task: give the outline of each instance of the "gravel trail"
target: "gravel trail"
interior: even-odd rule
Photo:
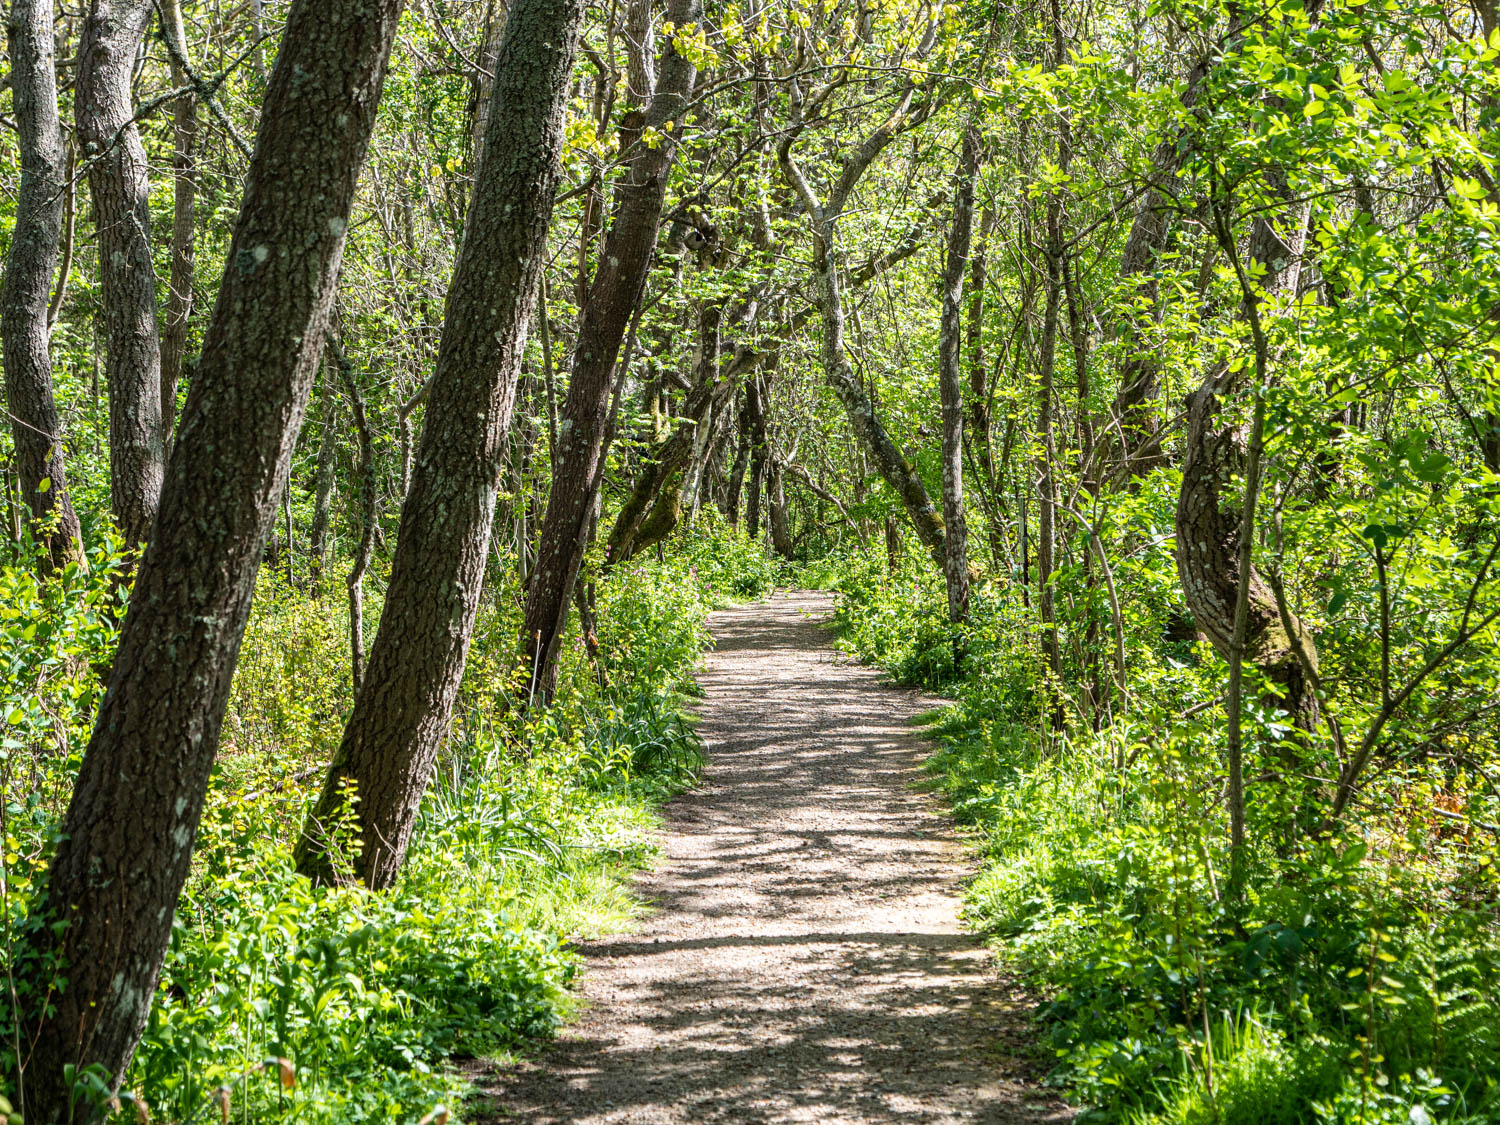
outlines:
[[[879,674],[836,653],[824,623],[832,606],[827,594],[796,592],[711,616],[716,645],[701,669],[701,731],[710,761],[701,785],[670,804],[661,862],[638,886],[656,909],[640,929],[585,945],[584,1017],[536,1059],[487,1077],[490,1122],[525,1121],[541,1125],[699,1125],[1067,1122],[1071,1112],[1034,1081],[1028,1004],[1014,986],[995,973],[985,948],[958,921],[960,885],[972,862],[934,799],[911,788],[925,749],[909,721],[934,702],[884,684]]]

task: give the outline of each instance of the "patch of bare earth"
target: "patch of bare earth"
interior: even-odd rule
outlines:
[[[716,646],[702,669],[701,731],[710,761],[701,786],[671,803],[661,863],[639,886],[656,910],[638,931],[586,945],[585,1016],[535,1060],[485,1076],[489,1120],[578,1125],[741,1123],[1024,1123],[1068,1121],[1071,1112],[1036,1083],[1028,1005],[1013,985],[995,973],[985,948],[959,922],[960,883],[972,862],[934,799],[912,789],[925,748],[909,721],[933,702],[886,685],[877,673],[835,653],[825,624],[831,601],[821,593],[795,593],[712,615]]]

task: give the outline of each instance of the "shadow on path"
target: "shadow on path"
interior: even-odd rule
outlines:
[[[490,1121],[524,1121],[544,1125],[699,1125],[703,1123],[1029,1123],[1068,1121],[1071,1112],[1033,1082],[1028,1004],[992,967],[982,943],[958,923],[959,883],[971,862],[934,800],[910,788],[925,750],[910,720],[934,702],[888,686],[875,672],[839,656],[828,643],[826,594],[798,593],[715,614],[709,621],[717,643],[698,679],[704,691],[701,727],[710,762],[701,786],[671,804],[661,865],[639,885],[656,910],[639,931],[586,944],[585,1017],[534,1061],[483,1076]]]

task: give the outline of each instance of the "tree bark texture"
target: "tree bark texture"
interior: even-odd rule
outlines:
[[[79,522],[69,499],[60,419],[53,394],[48,318],[49,302],[63,224],[68,173],[56,97],[52,0],[16,0],[9,10],[7,26],[13,96],[21,169],[14,228],[0,296],[0,323],[6,391],[22,502],[34,518],[49,566],[57,567],[82,558]]]
[[[114,516],[130,545],[139,545],[150,537],[164,474],[161,371],[154,270],[150,235],[149,186],[145,152],[134,118],[131,86],[135,60],[154,7],[151,0],[92,0],[80,40],[75,98],[75,124],[88,176],[97,232],[109,398],[111,491]]]
[[[47,877],[45,907],[62,926],[33,930],[19,964],[29,975],[63,957],[67,987],[47,996],[50,980],[31,975],[23,1005],[28,1123],[42,1125],[91,1119],[63,1083],[64,1064],[100,1065],[116,1086],[144,1027],[170,934],[176,900],[187,874],[262,551],[274,519],[321,351],[357,178],[366,152],[401,0],[295,0],[290,9],[225,269],[164,489],[157,528],[142,557],[108,686]]]
[[[447,299],[444,326],[410,487],[406,495],[381,621],[353,709],[318,803],[310,814],[299,851],[299,869],[320,878],[330,877],[322,826],[337,819],[353,784],[358,798],[355,813],[361,837],[354,872],[371,889],[387,889],[397,876],[462,677],[480,596],[519,371],[539,283],[562,152],[566,99],[583,13],[583,0],[514,0],[496,65],[489,125],[462,246]]]
[[[570,382],[559,423],[558,448],[536,563],[528,590],[520,648],[528,669],[531,698],[549,699],[555,688],[557,658],[571,600],[571,593],[586,547],[587,522],[602,475],[603,441],[614,368],[626,328],[641,298],[649,269],[679,130],[666,128],[683,114],[696,77],[695,63],[669,46],[661,65],[659,78],[646,110],[629,114],[622,128],[622,151],[628,153],[624,174],[614,191],[614,212],[600,250],[596,272],[579,319]],[[676,27],[687,28],[698,23],[701,0],[673,0],[669,14]],[[642,127],[651,128],[659,139],[653,148],[640,140]]]
[[[963,486],[963,427],[962,298],[965,273],[968,267],[972,234],[975,183],[978,171],[978,135],[972,123],[965,128],[960,164],[955,181],[953,215],[942,282],[942,301],[939,350],[939,376],[942,422],[942,454],[944,521],[944,565],[950,623],[959,624],[968,620],[969,584]]]

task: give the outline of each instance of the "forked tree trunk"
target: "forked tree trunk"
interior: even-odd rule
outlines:
[[[154,534],[141,561],[105,697],[80,769],[47,880],[46,911],[67,925],[30,930],[16,964],[66,976],[66,988],[46,977],[33,977],[21,1020],[27,1121],[37,1125],[93,1121],[98,1108],[74,1104],[63,1067],[100,1067],[110,1088],[117,1087],[147,1020],[168,942],[177,898],[186,877],[257,573],[318,364],[356,183],[367,147],[400,5],[399,0],[294,0],[265,102],[263,121],[199,368],[190,390]]]
[[[978,171],[978,135],[972,123],[965,127],[960,165],[955,180],[954,209],[943,276],[939,355],[939,376],[942,422],[942,450],[944,522],[944,567],[950,624],[966,623],[969,611],[969,583],[963,489],[963,379],[961,349],[962,318],[961,305],[964,276],[969,264],[975,184]]]
[[[387,889],[397,876],[462,677],[479,602],[519,371],[538,288],[556,183],[560,173],[566,98],[583,12],[583,0],[514,0],[496,65],[486,136],[464,238],[447,299],[443,330],[412,479],[405,501],[380,624],[342,741],[298,847],[298,869],[318,879],[332,878],[324,827],[341,819],[351,784],[359,794],[355,812],[361,838],[353,873],[372,889]]]
[[[48,316],[49,300],[64,219],[65,189],[68,177],[56,97],[52,0],[16,0],[9,12],[7,26],[13,96],[21,166],[14,228],[0,296],[0,321],[7,404],[15,450],[21,499],[33,518],[50,567],[82,559],[79,522],[70,501],[66,477],[61,424],[53,393]]]
[[[111,493],[114,515],[129,544],[138,545],[148,540],[156,513],[164,469],[161,372],[154,270],[150,235],[149,186],[145,151],[133,117],[132,82],[135,59],[154,8],[153,0],[92,0],[80,41],[75,102],[75,123],[88,178],[96,222],[106,349],[106,379],[109,392]]]
[[[669,46],[649,106],[643,111],[632,110],[622,128],[622,152],[626,154],[626,168],[614,191],[614,212],[599,254],[596,272],[580,317],[569,386],[560,421],[558,448],[534,572],[528,589],[520,647],[530,679],[528,698],[548,700],[555,690],[557,659],[571,601],[571,593],[585,550],[587,523],[602,476],[605,431],[614,369],[627,326],[641,298],[648,273],[680,129],[675,126],[687,104],[696,76],[695,63]],[[673,0],[669,14],[677,29],[690,28],[698,23],[701,0]],[[646,145],[640,138],[645,127],[654,131],[655,145]]]

